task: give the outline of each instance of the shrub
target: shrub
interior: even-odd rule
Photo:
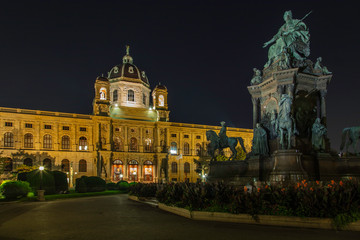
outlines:
[[[28,182],[22,181],[4,181],[0,186],[0,191],[5,198],[5,199],[10,200],[14,200],[22,197],[26,197],[29,192],[31,189]]]
[[[55,184],[55,190],[57,193],[62,192],[67,192],[68,190],[68,186],[67,177],[66,173],[59,171],[53,171],[54,180]]]
[[[86,193],[87,191],[87,187],[85,182],[86,176],[82,176],[81,178],[77,178],[75,181],[75,191],[79,193]]]
[[[119,190],[124,191],[129,191],[129,183],[126,181],[122,181],[124,180],[120,181],[117,183],[117,185]]]
[[[36,171],[29,172],[27,176],[27,180],[30,184],[30,186],[33,190],[35,192],[40,189],[40,185],[44,191],[45,189],[45,194],[53,194],[56,192],[55,189],[55,182],[53,174],[53,172],[44,170],[41,172],[38,170],[34,170]],[[42,178],[41,176],[42,173]]]
[[[118,190],[118,185],[115,183],[111,182],[106,184],[106,189],[109,190]]]
[[[85,182],[87,190],[87,192],[98,192],[105,191],[106,189],[106,182],[102,178],[94,176],[90,176],[90,177],[85,178]]]
[[[156,197],[157,185],[152,183],[146,184],[142,183],[138,183],[130,186],[130,194],[133,195],[140,197]]]

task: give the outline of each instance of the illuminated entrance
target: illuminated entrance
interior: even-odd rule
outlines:
[[[144,181],[153,181],[153,163],[150,161],[145,161],[144,164]]]
[[[128,180],[131,181],[137,181],[138,179],[138,162],[135,160],[131,160],[128,164],[129,167],[127,168],[129,169],[128,176]]]
[[[116,160],[113,162],[112,177],[113,175],[112,179],[115,182],[119,182],[117,181],[123,180],[123,175],[124,173],[123,168],[124,170],[123,166],[123,162],[120,160]]]

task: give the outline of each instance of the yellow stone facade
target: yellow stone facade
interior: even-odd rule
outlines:
[[[150,93],[150,89],[145,72],[141,72],[132,62],[132,58],[127,54],[123,59],[123,64],[114,67],[106,78],[98,77],[95,83],[94,114],[89,115],[0,107],[0,146],[2,153],[1,157],[6,157],[12,164],[12,171],[16,171],[17,167],[23,164],[37,166],[44,165],[48,168],[60,170],[67,173],[70,185],[73,185],[75,179],[83,175],[90,176],[100,176],[106,180],[116,182],[120,180],[148,182],[158,182],[164,180],[164,164],[168,165],[168,180],[196,182],[200,177],[195,171],[194,159],[199,159],[199,155],[205,154],[207,145],[206,134],[207,130],[221,131],[219,126],[213,126],[170,122],[166,87],[160,84]],[[243,137],[247,151],[251,150],[252,130],[237,128],[227,128],[227,135],[231,137]],[[125,70],[133,74],[138,70],[138,77],[124,76]],[[124,71],[119,75],[114,75],[114,71]],[[152,96],[154,106],[149,105]],[[124,92],[129,94],[124,96]]]

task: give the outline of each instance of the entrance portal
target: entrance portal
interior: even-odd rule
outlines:
[[[124,170],[123,166],[123,162],[120,160],[115,160],[113,163],[112,173],[113,179],[111,179],[115,182],[117,182],[123,180],[123,173],[124,175],[123,168]]]

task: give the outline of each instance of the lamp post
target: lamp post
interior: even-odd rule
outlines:
[[[37,191],[38,194],[37,199],[40,201],[45,201],[44,194],[45,190],[43,190],[43,174],[44,166],[40,166],[39,168],[40,174],[40,185],[38,190]]]

